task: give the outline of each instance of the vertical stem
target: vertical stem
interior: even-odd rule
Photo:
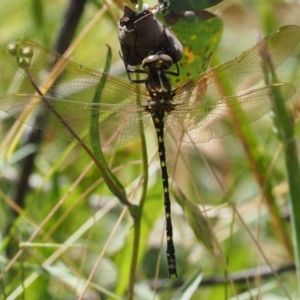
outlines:
[[[298,280],[298,291],[300,296],[300,219],[299,215],[300,209],[300,203],[299,199],[300,191],[300,169],[296,145],[294,139],[285,144],[285,156],[287,177],[289,185],[289,200],[291,216],[291,221],[293,237],[294,254],[295,256],[296,271]]]
[[[274,121],[278,133],[278,137],[284,144],[285,163],[288,183],[289,187],[289,202],[291,214],[291,224],[293,239],[294,256],[298,285],[298,292],[300,296],[300,217],[299,219],[300,203],[299,199],[300,191],[300,168],[296,145],[294,137],[294,126],[291,115],[286,107],[283,103],[282,98],[283,96],[279,93],[274,92],[271,96],[272,100],[275,105],[274,114]],[[278,80],[278,79],[274,70],[271,74],[273,82]],[[269,79],[267,77],[265,82],[269,83]]]
[[[144,133],[143,122],[141,116],[139,119],[139,124],[141,143],[142,154],[143,168],[143,172],[144,176],[142,193],[140,201],[138,207],[132,207],[131,211],[131,215],[136,217],[133,217],[134,225],[134,232],[133,247],[131,256],[130,273],[128,289],[128,299],[133,299],[135,278],[135,274],[137,266],[138,260],[138,256],[140,243],[141,225],[141,221],[144,203],[145,203],[147,193],[148,177],[148,161],[146,145],[146,141]],[[137,103],[140,107],[141,103],[140,98],[140,93],[137,93]],[[134,215],[132,209],[138,208],[137,213]],[[139,87],[137,85],[137,90]]]

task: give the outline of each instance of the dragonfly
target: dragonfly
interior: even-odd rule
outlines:
[[[173,91],[166,72],[166,66],[171,66],[172,60],[167,54],[156,54],[146,57],[143,65],[148,76],[145,87],[83,66],[47,49],[32,41],[22,39],[11,42],[6,47],[7,58],[28,78],[33,88],[33,93],[14,93],[0,98],[0,109],[23,123],[41,130],[50,132],[69,141],[75,140],[87,148],[92,146],[92,135],[89,134],[91,119],[94,115],[98,116],[98,129],[99,147],[114,147],[125,144],[139,137],[141,122],[145,128],[152,119],[157,135],[159,156],[162,174],[162,180],[166,218],[167,254],[169,277],[177,275],[171,216],[170,200],[164,138],[165,131],[174,139],[181,143],[201,143],[230,134],[242,126],[260,118],[279,104],[272,101],[270,95],[275,94],[280,95],[280,103],[289,99],[295,92],[295,87],[289,83],[276,83],[254,89],[250,88],[283,63],[291,53],[300,40],[300,26],[289,25],[280,28],[263,39],[251,48],[240,55],[224,63],[212,68],[185,82]],[[101,97],[99,103],[92,103],[99,84],[105,77],[105,82],[100,93]],[[228,126],[231,119],[235,126]],[[137,104],[137,95],[141,104]]]

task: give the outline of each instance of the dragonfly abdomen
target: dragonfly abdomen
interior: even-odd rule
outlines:
[[[166,222],[167,246],[167,259],[168,263],[169,277],[173,275],[177,276],[175,250],[173,242],[173,230],[171,218],[171,204],[169,192],[168,174],[167,170],[164,140],[164,124],[166,115],[165,111],[160,110],[153,113],[152,117],[154,124],[157,136],[158,144],[158,151],[160,162],[161,167],[162,181],[164,197],[164,202]]]

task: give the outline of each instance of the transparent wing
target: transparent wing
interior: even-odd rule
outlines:
[[[98,118],[100,142],[103,147],[121,145],[135,139],[139,134],[138,122],[142,117],[144,126],[148,124],[149,116],[144,113],[144,109],[136,104],[137,93],[139,94],[142,104],[146,104],[148,95],[145,89],[118,78],[112,77],[107,74],[86,68],[56,53],[50,51],[31,41],[18,40],[7,45],[6,49],[8,58],[37,88],[44,96],[29,94],[18,94],[8,95],[0,98],[0,109],[23,122],[38,129],[51,132],[68,140],[74,140],[74,132],[84,143],[91,144],[89,131],[91,124],[91,118],[93,114],[99,114]],[[100,90],[98,104],[92,104],[101,79],[106,81]]]
[[[168,118],[167,123],[167,130],[175,139],[190,142],[192,137],[194,142],[204,142],[214,138],[222,137],[237,129],[236,125],[234,129],[227,126],[226,118],[230,117],[234,111],[241,126],[257,119],[265,114],[273,108],[269,98],[269,93],[273,91],[281,93],[284,102],[294,94],[294,87],[289,84],[279,84],[241,94],[241,91],[247,89],[261,80],[270,72],[282,64],[287,58],[300,40],[300,27],[291,25],[283,27],[266,37],[257,44],[239,56],[233,59],[213,68],[186,82],[174,91],[174,102],[178,104],[175,110]],[[240,106],[241,110],[235,109]]]
[[[150,118],[149,114],[143,114],[143,109],[133,104],[87,104],[76,101],[67,100],[50,97],[44,97],[28,94],[12,94],[0,98],[0,109],[17,119],[21,122],[38,129],[51,132],[56,135],[70,141],[74,140],[74,132],[86,145],[91,145],[90,129],[92,116],[99,113],[98,124],[98,128],[101,147],[107,147],[125,144],[139,136],[139,127],[138,123],[141,117],[144,127],[148,124]]]
[[[244,92],[233,96],[225,97],[200,104],[192,109],[184,109],[179,106],[176,110],[169,115],[166,121],[166,127],[169,134],[176,140],[184,142],[206,142],[211,139],[223,137],[237,130],[242,126],[260,118],[274,108],[274,103],[269,96],[276,95],[285,101],[289,99],[295,92],[295,88],[292,84],[286,83],[279,83],[273,85],[267,86],[263,88]]]
[[[120,78],[117,78],[101,72],[87,68],[68,59],[54,52],[47,50],[35,42],[24,40],[17,40],[8,44],[5,49],[9,61],[27,77],[31,77],[35,84],[41,90],[43,94],[50,93],[58,98],[65,98],[86,103],[90,103],[93,99],[97,86],[101,79],[107,77],[105,87],[102,94],[101,103],[118,103],[123,102],[125,98],[130,103],[136,99],[137,89],[136,85],[130,83]],[[145,88],[139,86],[139,91],[143,101],[147,96],[147,92]]]
[[[288,25],[281,28],[266,37],[254,46],[233,59],[215,67],[210,69],[186,82],[173,92],[175,93],[174,99],[177,103],[189,105],[189,101],[192,96],[196,96],[203,106],[205,101],[209,107],[211,104],[209,99],[216,99],[224,97],[224,91],[227,95],[232,95],[238,92],[249,88],[264,78],[267,74],[281,65],[288,57],[300,40],[300,27],[292,25]]]

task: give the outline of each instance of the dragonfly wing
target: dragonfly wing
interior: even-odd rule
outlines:
[[[66,98],[87,103],[91,103],[96,92],[99,83],[105,76],[106,82],[102,94],[101,103],[116,103],[123,102],[125,97],[130,102],[135,103],[136,96],[137,92],[147,97],[147,91],[141,86],[138,91],[136,85],[130,83],[122,79],[111,76],[105,73],[87,68],[68,59],[52,51],[47,50],[35,42],[24,40],[17,40],[10,43],[6,46],[6,53],[8,58],[13,65],[21,71],[23,75],[31,79],[44,95],[48,93],[57,98]]]
[[[254,46],[233,59],[215,67],[210,69],[203,73],[186,82],[174,91],[174,101],[180,104],[189,102],[189,98],[193,95],[199,94],[198,101],[202,101],[200,96],[205,94],[214,99],[222,98],[225,95],[232,95],[238,92],[249,88],[264,78],[267,74],[281,65],[288,57],[300,40],[300,27],[293,25],[289,25],[281,28],[266,37]]]
[[[93,135],[99,136],[101,147],[112,146],[125,144],[139,136],[139,119],[142,119],[143,125],[147,125],[149,117],[143,115],[144,109],[136,104],[137,94],[144,106],[148,100],[148,94],[146,89],[113,76],[87,68],[41,46],[31,41],[17,40],[7,45],[6,49],[8,58],[29,79],[37,94],[17,94],[5,96],[0,99],[0,108],[17,119],[33,127],[51,132],[68,140],[73,140],[76,135],[82,142],[91,145],[90,129],[92,116],[98,114],[98,126],[93,127]]]
[[[277,105],[290,98],[295,92],[295,88],[292,84],[286,83],[279,83],[267,86],[262,88],[244,92],[236,95],[215,99],[207,99],[203,97],[202,102],[191,103],[192,106],[185,105],[176,107],[174,111],[169,115],[166,121],[167,132],[175,139],[184,142],[206,142],[211,139],[223,137],[237,130],[242,126],[260,118],[271,110]],[[279,103],[274,103],[271,98],[272,94],[280,97]]]
[[[91,146],[91,137],[90,132],[92,115],[99,114],[98,118],[97,135],[99,132],[100,146],[105,147],[126,144],[139,136],[139,119],[141,119],[144,127],[148,124],[149,119],[149,115],[144,115],[142,108],[136,105],[127,103],[121,104],[90,104],[74,101],[49,97],[44,97],[28,94],[13,94],[0,97],[0,109],[4,111],[21,122],[37,129],[50,132],[69,141],[74,140],[75,136],[80,137],[76,140]]]
[[[103,108],[101,108],[101,113],[99,123],[99,130],[100,142],[101,146],[106,147],[117,146],[126,144],[140,136],[140,120],[141,120],[144,130],[148,124],[151,117],[148,113],[145,113],[144,109],[135,105],[124,105],[122,106],[118,105],[114,109],[113,113],[109,112],[109,117],[103,116]]]

